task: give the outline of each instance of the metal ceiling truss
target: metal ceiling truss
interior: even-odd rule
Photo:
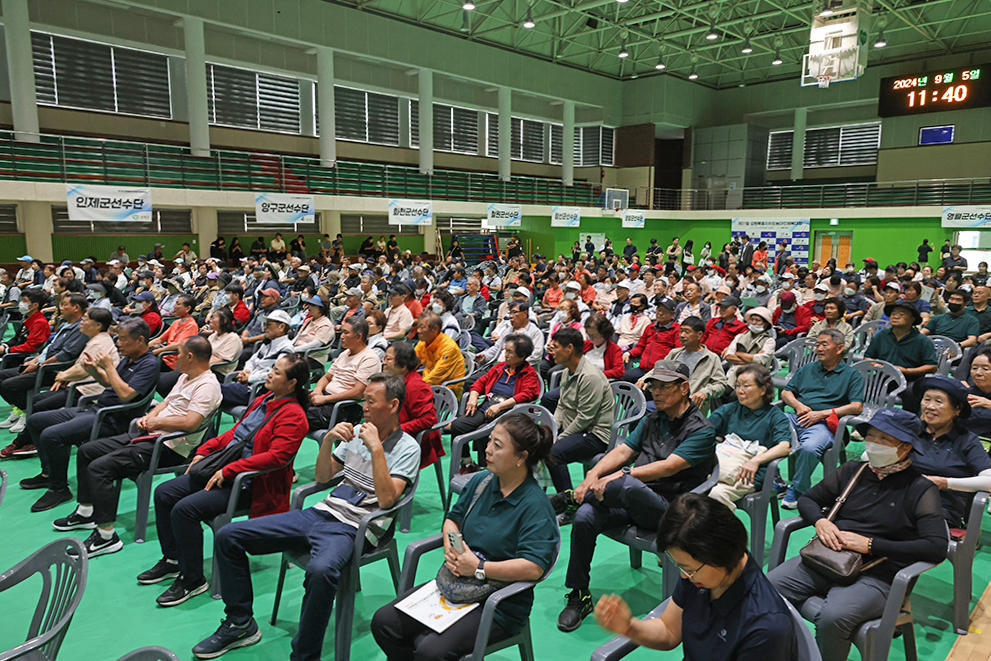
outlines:
[[[647,75],[674,75],[685,79],[694,69],[699,75],[697,82],[716,89],[767,81],[799,78],[802,57],[807,51],[812,18],[822,5],[821,0],[606,0],[477,0],[473,11],[462,9],[463,0],[326,0],[534,57],[615,78],[627,79]],[[984,0],[874,0],[871,44],[883,24],[887,47],[870,51],[870,65],[991,49],[991,4]],[[522,26],[529,12],[535,24],[531,29]],[[784,60],[778,67],[771,64],[775,52]],[[666,66],[663,73],[654,68],[660,57]],[[747,55],[740,51],[748,40],[753,51]],[[714,25],[718,39],[706,39]],[[619,57],[624,47],[629,56]]]

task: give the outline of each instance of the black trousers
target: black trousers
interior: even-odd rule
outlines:
[[[486,418],[482,406],[478,406],[473,415],[463,415],[456,418],[451,422],[451,438],[453,439],[459,436],[473,432],[492,420]],[[463,446],[463,457],[470,457],[470,449],[474,449],[479,457],[478,465],[485,466],[485,453],[488,441],[488,436],[472,441],[471,448]]]
[[[333,411],[336,402],[317,406],[313,406],[309,407],[306,414],[308,423],[308,432],[324,429],[328,429]],[[355,424],[361,422],[363,415],[362,406],[357,404],[347,404],[340,407],[335,423],[348,422]]]
[[[82,504],[93,504],[95,523],[100,524],[114,523],[116,516],[120,492],[119,479],[132,479],[149,468],[155,443],[151,442],[132,444],[130,440],[146,432],[128,432],[87,442],[80,446],[77,456],[77,501]],[[159,467],[177,466],[185,463],[186,459],[167,447],[163,447],[159,460]]]
[[[64,408],[67,400],[68,392],[68,388],[55,391],[49,391],[39,394],[35,399],[32,414],[44,411],[51,411]],[[26,428],[14,439],[14,445],[21,447],[35,443],[28,429]]]
[[[0,370],[0,396],[9,404],[24,411],[27,406],[28,394],[34,389],[38,373],[21,374],[22,367],[17,367]],[[41,383],[46,387],[54,383],[56,373],[48,372]]]

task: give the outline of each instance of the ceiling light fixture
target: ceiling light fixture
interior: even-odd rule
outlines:
[[[469,16],[467,11],[463,11],[462,24],[460,30],[462,32],[469,32],[469,20],[468,16]]]
[[[745,54],[749,54],[753,52],[753,50],[749,36],[744,43],[741,53]]]
[[[663,61],[663,55],[659,55],[659,56],[656,66],[655,64],[655,69],[658,70],[662,70],[666,68],[666,66],[664,62]]]
[[[523,24],[523,28],[531,29],[535,27],[535,23],[532,17],[532,9],[528,7],[526,17],[526,19]]]
[[[706,37],[707,40],[713,41],[719,38],[719,34],[716,29],[715,23],[711,24],[711,25]]]
[[[771,63],[775,66],[780,65],[784,62],[783,61],[780,55],[780,50],[776,50],[774,56],[774,58]]]
[[[471,1],[473,0],[465,0],[462,6],[463,10],[467,11],[471,11],[475,9],[476,5]]]
[[[831,0],[825,0],[823,4],[823,8],[819,14],[820,17],[825,17],[833,14],[832,4]]]
[[[619,58],[624,58],[628,57],[629,54],[626,48],[625,44],[623,44],[618,54]]]
[[[629,0],[616,0],[618,4],[619,3],[622,4],[627,2]]]
[[[875,48],[881,48],[886,47],[887,43],[884,37],[884,27],[879,32],[878,38],[874,45]]]
[[[694,66],[691,72],[688,77],[689,80],[694,80],[698,78],[699,76],[695,67]]]

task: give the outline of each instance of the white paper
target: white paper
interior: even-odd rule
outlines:
[[[442,633],[472,610],[478,607],[480,603],[464,604],[454,604],[446,600],[440,592],[436,584],[436,580],[432,580],[405,599],[395,605],[397,609],[438,633]]]

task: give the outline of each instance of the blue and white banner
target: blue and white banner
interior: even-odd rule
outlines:
[[[275,193],[257,193],[255,201],[255,207],[256,223],[267,225],[272,225],[306,223],[312,223],[315,219],[315,197],[311,195],[299,195]]]
[[[562,227],[579,228],[581,219],[581,207],[567,207],[557,206],[552,208],[551,227]]]
[[[941,219],[941,227],[983,229],[991,226],[991,206],[971,206],[951,206],[943,208]]]
[[[645,211],[641,210],[625,209],[622,213],[622,228],[645,228]]]
[[[522,219],[522,206],[518,205],[493,203],[488,206],[488,211],[485,226],[486,228],[505,227],[520,227]]]
[[[390,199],[388,205],[390,225],[432,225],[432,201],[426,201],[396,199]]]
[[[745,233],[750,239],[750,243],[756,247],[763,240],[766,244],[769,266],[774,262],[779,244],[783,241],[797,265],[808,265],[809,261],[811,235],[809,218],[733,218],[731,228],[733,238],[742,237]]]
[[[67,206],[70,221],[90,222],[95,221],[124,222],[149,222],[153,220],[152,212],[151,189],[83,184],[67,184]]]

